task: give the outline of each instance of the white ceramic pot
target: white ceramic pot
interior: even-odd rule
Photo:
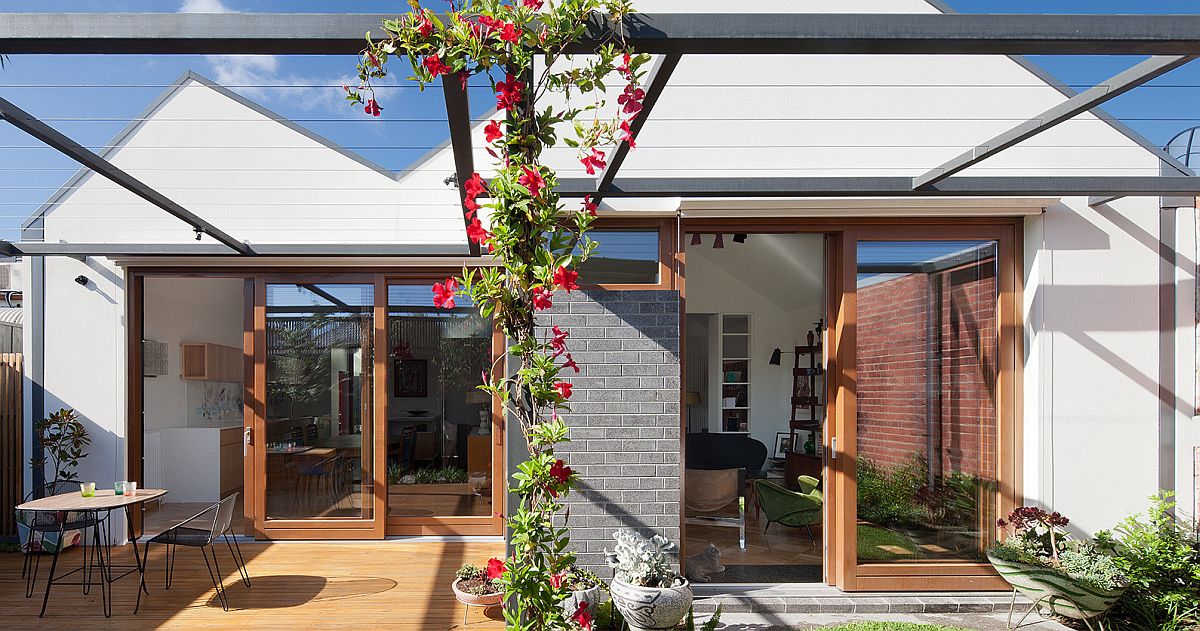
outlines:
[[[560,606],[567,616],[574,614],[581,602],[588,602],[588,613],[594,616],[596,614],[597,608],[602,601],[602,591],[600,586],[595,586],[584,590],[572,591],[570,595],[560,602]]]
[[[674,587],[660,588],[636,586],[615,578],[610,585],[610,591],[614,605],[629,625],[632,631],[655,631],[672,629],[681,622],[691,608],[693,596],[689,581],[682,579],[682,584]]]
[[[988,559],[999,574],[1019,592],[1031,600],[1038,601],[1053,613],[1057,615],[1079,620],[1091,619],[1102,615],[1108,611],[1126,591],[1127,587],[1109,590],[1101,590],[1089,587],[1052,569],[1003,560],[988,554]]]

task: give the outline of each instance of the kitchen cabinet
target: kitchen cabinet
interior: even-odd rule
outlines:
[[[242,383],[244,376],[244,360],[243,349],[216,344],[202,343],[181,343],[182,358],[181,367],[181,378],[186,379]]]

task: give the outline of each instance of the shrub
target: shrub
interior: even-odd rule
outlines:
[[[1134,515],[1124,520],[1110,532],[1097,533],[1097,540],[1115,553],[1115,562],[1131,583],[1129,589],[1115,607],[1113,614],[1135,628],[1160,629],[1184,629],[1200,623],[1200,541],[1195,530],[1172,515],[1175,504],[1172,492],[1161,492],[1151,496],[1151,506],[1145,515]]]
[[[919,524],[923,522],[923,511],[917,501],[917,495],[925,481],[925,474],[922,466],[923,460],[918,455],[909,463],[891,470],[878,466],[867,457],[859,457],[857,466],[858,518],[879,525]]]
[[[995,544],[990,551],[993,556],[1003,560],[1047,568],[1093,588],[1103,590],[1116,589],[1127,585],[1127,579],[1114,559],[1100,546],[1090,541],[1074,539],[1061,530],[1070,522],[1067,518],[1056,512],[1048,512],[1036,507],[1023,507],[1015,509],[1006,519],[997,520],[999,528],[1012,528],[1010,536]]]
[[[679,576],[673,569],[666,552],[673,548],[674,544],[660,535],[647,539],[628,528],[616,531],[613,536],[617,543],[615,552],[610,553],[606,550],[610,565],[615,571],[615,577],[630,584],[648,587],[667,587],[677,585]]]

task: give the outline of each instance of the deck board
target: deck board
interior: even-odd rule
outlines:
[[[103,619],[98,586],[85,597],[78,586],[55,586],[45,618],[37,620],[49,557],[44,557],[35,598],[24,598],[24,581],[20,576],[22,555],[13,553],[0,554],[0,610],[4,611],[4,627],[12,629],[344,629],[456,629],[487,630],[504,628],[499,612],[472,608],[463,627],[463,606],[454,599],[449,587],[458,566],[466,561],[484,565],[487,559],[504,553],[500,541],[443,541],[415,540],[360,543],[242,543],[252,582],[250,589],[240,583],[227,550],[221,548],[219,560],[228,590],[231,610],[225,613],[217,601],[202,558],[196,549],[180,548],[177,557],[172,590],[164,591],[163,548],[152,545],[147,583],[151,595],[143,596],[142,611],[132,616],[136,581],[133,575],[115,583],[113,618]],[[64,552],[59,567],[78,568],[82,557],[78,547]],[[133,562],[128,545],[114,551],[115,562]]]

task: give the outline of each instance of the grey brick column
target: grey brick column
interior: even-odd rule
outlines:
[[[539,335],[546,335],[555,324],[569,333],[568,346],[581,371],[560,373],[573,384],[570,413],[563,416],[570,427],[570,440],[558,452],[581,477],[581,487],[568,498],[572,542],[580,564],[608,578],[611,573],[604,562],[603,549],[613,547],[612,533],[619,528],[634,528],[646,534],[659,533],[678,543],[680,534],[680,420],[679,297],[677,291],[578,291],[554,293],[554,307],[538,317]],[[510,475],[524,449],[519,431],[510,431],[509,467]]]

